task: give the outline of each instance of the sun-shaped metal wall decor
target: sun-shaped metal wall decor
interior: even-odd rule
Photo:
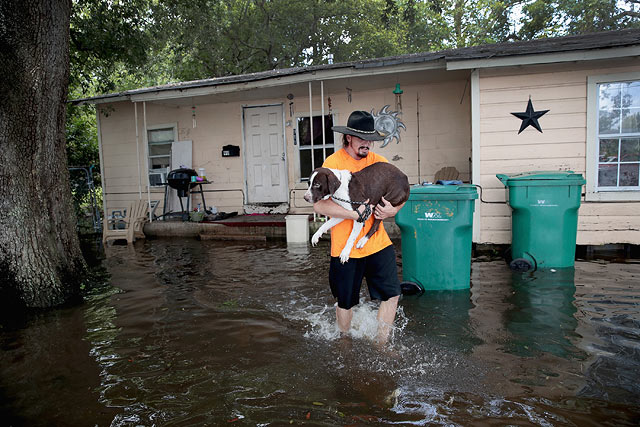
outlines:
[[[375,124],[375,129],[382,134],[385,138],[381,147],[385,147],[393,138],[396,138],[398,144],[400,141],[400,128],[407,130],[403,122],[399,120],[398,116],[399,112],[395,111],[388,111],[389,105],[386,105],[376,114],[373,109],[371,112],[374,118]]]

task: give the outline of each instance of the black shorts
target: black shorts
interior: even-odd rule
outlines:
[[[369,292],[371,299],[384,301],[402,294],[398,278],[395,251],[393,245],[389,246],[378,252],[362,258],[351,258],[343,265],[338,257],[332,257],[330,262],[329,279],[332,294],[337,299],[339,308],[349,309],[358,304],[359,300],[362,279],[366,278]]]

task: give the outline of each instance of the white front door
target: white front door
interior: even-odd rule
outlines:
[[[288,187],[284,138],[283,129],[283,111],[281,105],[262,107],[248,107],[244,109],[245,158],[247,176],[247,203],[283,203],[288,201]]]

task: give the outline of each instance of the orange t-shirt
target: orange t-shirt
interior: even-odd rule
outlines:
[[[369,152],[366,158],[359,160],[352,158],[343,148],[326,158],[322,166],[326,168],[348,170],[351,172],[357,172],[372,164],[379,162],[389,162],[386,158],[373,152]],[[355,243],[350,255],[351,258],[361,258],[375,253],[383,249],[392,244],[391,240],[386,232],[382,223],[380,223],[378,230],[361,249],[356,248]],[[331,257],[339,257],[341,252],[345,245],[351,232],[354,220],[345,220],[331,228]],[[373,213],[366,221],[364,226],[356,240],[356,243],[371,229],[374,219]]]

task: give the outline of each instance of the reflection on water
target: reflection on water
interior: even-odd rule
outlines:
[[[471,292],[467,289],[452,291],[437,291],[431,292],[423,298],[419,297],[406,298],[407,311],[411,307],[411,317],[409,330],[420,339],[427,339],[433,341],[462,353],[470,352],[480,341],[473,333],[470,321],[469,311],[474,307],[471,298]]]
[[[213,425],[235,423],[242,425],[276,425],[310,423],[326,425],[433,424],[469,425],[473,424],[564,425],[604,424],[635,425],[640,419],[640,386],[636,383],[640,364],[640,292],[637,287],[640,265],[577,263],[575,269],[513,275],[503,262],[473,263],[471,290],[429,293],[403,299],[390,346],[381,350],[374,346],[376,305],[364,298],[355,311],[352,337],[340,337],[334,324],[334,304],[327,286],[328,259],[326,242],[315,248],[279,243],[244,244],[174,239],[140,242],[134,247],[113,246],[101,266],[108,272],[108,282],[94,287],[83,306],[41,314],[21,327],[0,329],[0,415],[14,425]]]
[[[575,299],[574,268],[565,268],[549,270],[539,270],[532,273],[512,273],[512,294],[506,299],[513,306],[505,312],[507,330],[513,335],[508,345],[508,351],[523,356],[535,357],[547,353],[563,358],[583,359],[585,355],[575,345],[580,338],[575,332],[577,321],[574,316],[577,310],[573,303]]]

